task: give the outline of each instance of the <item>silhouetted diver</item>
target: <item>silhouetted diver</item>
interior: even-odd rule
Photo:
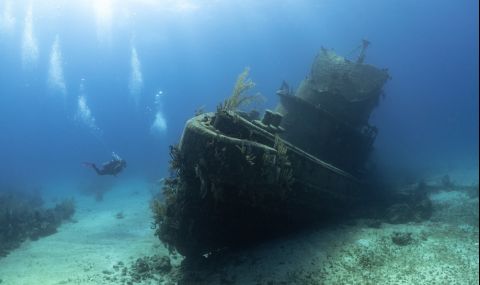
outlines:
[[[126,162],[125,160],[120,158],[116,153],[112,152],[112,160],[108,161],[103,164],[101,169],[100,169],[93,163],[85,162],[84,165],[88,167],[92,167],[98,175],[111,175],[115,176],[119,173],[125,168],[126,168]]]

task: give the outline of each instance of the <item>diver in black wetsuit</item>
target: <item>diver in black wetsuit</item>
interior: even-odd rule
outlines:
[[[115,176],[119,173],[125,168],[126,168],[126,162],[125,160],[120,158],[117,154],[113,152],[112,155],[112,160],[108,161],[103,164],[101,169],[100,169],[93,163],[84,163],[85,166],[92,167],[98,175],[111,175]]]

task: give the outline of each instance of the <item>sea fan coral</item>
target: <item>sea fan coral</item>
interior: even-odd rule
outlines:
[[[263,97],[258,93],[254,95],[250,95],[246,94],[247,92],[255,87],[255,83],[248,77],[250,68],[246,67],[243,72],[239,74],[230,97],[224,101],[220,108],[224,110],[235,110],[242,106],[248,105],[255,102],[263,101]]]

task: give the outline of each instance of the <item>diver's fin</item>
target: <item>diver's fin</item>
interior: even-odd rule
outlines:
[[[277,94],[282,95],[291,95],[291,91],[289,86],[285,80],[283,80],[281,85],[279,89],[276,92]]]

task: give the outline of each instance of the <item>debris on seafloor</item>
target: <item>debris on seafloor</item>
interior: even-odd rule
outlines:
[[[394,244],[401,246],[405,246],[410,244],[414,241],[412,235],[412,233],[408,232],[393,232],[391,236],[391,239]]]
[[[255,84],[248,78],[248,70],[244,71],[237,80],[231,97],[218,107],[216,112],[199,114],[187,122],[179,144],[171,147],[171,167],[173,175],[164,182],[164,201],[154,200],[151,206],[154,213],[156,234],[167,246],[188,257],[213,253],[223,249],[257,241],[283,231],[349,214],[353,208],[371,205],[373,197],[388,204],[403,202],[403,197],[397,202],[398,195],[383,193],[378,195],[378,187],[371,187],[368,162],[377,133],[377,128],[368,123],[370,114],[379,102],[383,86],[389,78],[387,70],[364,64],[365,50],[368,44],[364,44],[358,61],[352,62],[323,47],[315,59],[310,74],[294,93],[285,81],[277,93],[281,101],[275,110],[266,110],[261,120],[250,114],[239,110],[242,104],[257,100],[259,96],[247,94]]]

